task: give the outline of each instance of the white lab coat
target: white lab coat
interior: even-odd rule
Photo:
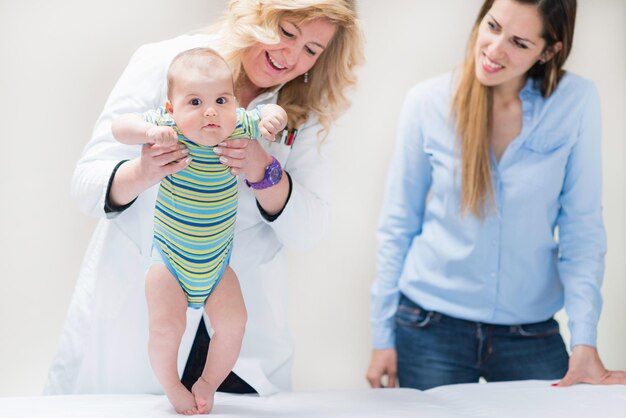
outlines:
[[[120,160],[137,158],[141,147],[118,144],[111,135],[110,126],[112,118],[128,112],[141,112],[163,105],[166,99],[166,71],[170,61],[178,52],[198,46],[211,46],[215,39],[207,35],[185,35],[177,38],[141,47],[135,54],[113,90],[95,127],[93,135],[75,169],[72,187],[74,197],[84,211],[100,218],[84,259],[57,352],[50,370],[44,394],[98,393],[163,393],[150,367],[147,352],[148,323],[143,280],[148,266],[152,237],[153,212],[157,190],[157,185],[141,194],[131,207],[119,214],[104,214],[104,202],[108,181],[113,168]],[[293,181],[292,195],[282,214],[273,222],[267,222],[259,213],[253,193],[239,180],[239,204],[231,265],[239,278],[248,314],[248,321],[240,356],[233,370],[262,395],[289,389],[293,349],[287,318],[287,266],[285,249],[306,249],[316,244],[327,231],[329,222],[329,196],[331,180],[329,153],[330,136],[320,148],[317,133],[320,127],[314,120],[302,126],[292,148],[260,139],[262,146],[278,159]],[[182,372],[203,310],[188,309],[187,329],[181,344],[178,365]],[[261,103],[276,103],[278,89],[260,95],[249,105],[250,109]]]

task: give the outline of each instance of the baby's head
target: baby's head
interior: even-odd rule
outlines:
[[[183,135],[192,141],[200,145],[211,146],[217,145],[225,139],[234,131],[236,124],[236,113],[237,103],[234,93],[234,85],[231,71],[222,57],[212,49],[206,48],[196,48],[179,53],[172,61],[167,74],[168,94],[166,109],[172,116]]]

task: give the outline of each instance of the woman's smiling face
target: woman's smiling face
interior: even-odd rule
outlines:
[[[252,84],[260,88],[268,88],[282,84],[292,80],[310,70],[324,50],[329,44],[336,30],[336,25],[325,19],[320,19],[298,24],[285,19],[281,20],[278,28],[280,39],[278,44],[269,44],[257,43],[247,49],[244,53],[242,63],[245,73]]]
[[[510,84],[521,85],[525,81],[527,71],[541,58],[545,48],[545,41],[542,37],[543,29],[543,21],[536,6],[519,3],[514,0],[496,0],[481,22],[478,31],[475,50],[475,68],[476,76],[483,85],[496,87]]]

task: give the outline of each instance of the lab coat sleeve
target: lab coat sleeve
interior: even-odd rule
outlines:
[[[136,158],[140,155],[141,145],[132,146],[121,144],[114,139],[111,132],[111,123],[114,118],[126,113],[140,113],[163,104],[166,81],[166,71],[173,52],[159,44],[148,44],[138,49],[132,57],[128,65],[113,89],[95,126],[92,136],[76,166],[72,177],[71,193],[81,210],[89,215],[97,217],[115,217],[118,213],[106,214],[104,210],[108,182],[114,167],[122,160],[128,160]]]
[[[330,218],[330,197],[332,189],[332,169],[331,158],[334,140],[331,132],[326,138],[317,136],[321,128],[314,117],[309,119],[299,131],[284,167],[291,177],[292,181],[292,190],[291,195],[283,211],[278,218],[273,221],[268,221],[259,213],[264,222],[270,225],[276,234],[280,242],[287,247],[296,250],[307,250],[319,243],[329,230]]]

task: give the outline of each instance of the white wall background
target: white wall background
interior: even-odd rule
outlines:
[[[175,3],[164,0],[108,0],[0,0],[0,113],[7,120],[0,134],[3,156],[0,173],[0,396],[40,394],[57,342],[84,251],[95,222],[78,211],[68,195],[72,171],[107,96],[134,50],[143,43],[164,39],[210,23],[222,10],[226,0],[188,0]],[[369,358],[369,287],[374,278],[375,227],[399,109],[406,90],[416,82],[450,69],[461,61],[468,33],[481,0],[392,0],[386,1],[360,0],[360,13],[365,31],[367,64],[360,70],[360,85],[353,95],[353,106],[335,129],[341,141],[337,149],[334,223],[330,236],[313,252],[291,256],[291,321],[297,350],[294,368],[294,389],[303,390],[366,388],[364,374]],[[567,68],[596,81],[603,103],[604,206],[609,248],[603,293],[606,301],[599,329],[599,349],[607,367],[626,369],[626,265],[625,187],[626,75],[626,3],[622,0],[580,0],[574,50]]]

